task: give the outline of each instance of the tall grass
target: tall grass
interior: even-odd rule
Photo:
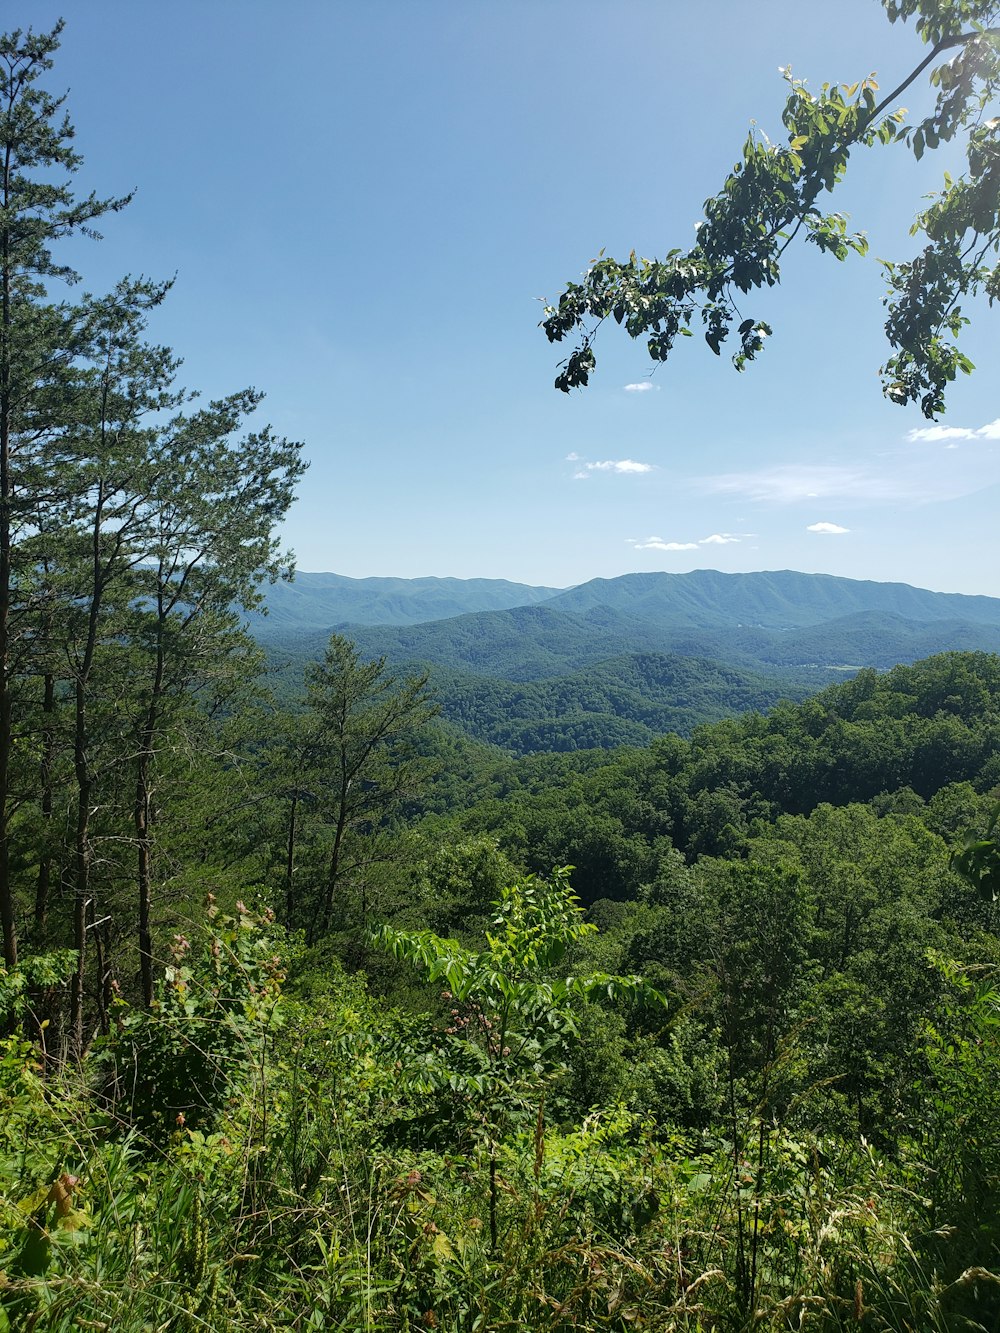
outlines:
[[[246,911],[177,952],[151,1015],[120,1013],[116,1031],[85,1068],[42,1081],[31,1046],[10,1037],[0,1055],[0,1330],[112,1330],[116,1333],[204,1330],[417,1330],[492,1331],[737,1333],[792,1329],[941,1333],[1000,1327],[1000,1281],[995,1274],[996,1234],[961,1235],[960,1225],[996,1228],[991,1214],[962,1212],[972,1195],[951,1155],[938,1161],[918,1133],[906,1159],[884,1161],[871,1147],[789,1129],[747,1110],[738,1130],[753,1159],[734,1151],[731,1134],[682,1135],[619,1106],[593,1113],[576,1127],[552,1120],[542,1099],[491,1145],[469,1125],[476,1109],[460,1096],[405,1077],[404,1060],[420,1058],[413,1020],[378,1009],[358,983],[342,978],[307,1005],[283,997],[271,923]],[[996,1057],[976,1026],[990,1006],[958,995],[953,1025],[980,1035],[977,1046],[947,1046],[944,1015],[934,1038],[945,1043],[950,1081],[986,1115],[997,1067],[976,1069]],[[497,1242],[490,1243],[490,1163],[496,1172]],[[744,1259],[755,1246],[755,1282],[748,1301]]]

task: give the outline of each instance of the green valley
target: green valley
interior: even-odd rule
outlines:
[[[782,698],[799,699],[865,666],[882,670],[948,650],[1000,651],[1000,599],[934,593],[911,587],[784,572],[735,575],[700,570],[688,575],[650,574],[595,581],[530,604],[490,609],[405,625],[352,623],[339,627],[366,658],[383,658],[402,672],[428,671],[444,716],[472,737],[520,753],[644,743],[667,729],[686,735],[698,724],[752,710],[762,711]],[[257,619],[251,628],[265,647],[284,697],[293,698],[305,663],[322,655],[330,630],[291,629],[279,619]],[[430,581],[417,580],[411,594],[415,602]],[[323,619],[322,599],[314,597],[312,615]],[[474,581],[463,596],[478,596]]]

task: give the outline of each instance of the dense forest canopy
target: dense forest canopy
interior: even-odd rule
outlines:
[[[869,668],[810,697],[773,703],[761,682],[714,668],[749,711],[706,723],[690,715],[713,672],[699,661],[633,656],[628,669],[659,681],[677,716],[649,713],[634,744],[517,754],[573,729],[576,704],[620,691],[620,673],[521,682],[521,712],[497,679],[510,732],[475,741],[442,716],[433,683],[334,633],[279,700],[244,625],[266,583],[291,569],[274,535],[304,468],[300,447],[249,423],[261,397],[248,389],[199,407],[178,384],[179,358],[146,336],[170,285],[126,279],[107,294],[73,299],[57,246],[128,199],[74,198],[72,128],[47,87],[60,29],[0,38],[0,692],[0,1333],[22,1330],[554,1330],[991,1330],[1000,1322],[1000,837],[1000,656],[953,650],[883,672]],[[889,5],[893,17],[916,11],[932,42],[950,40],[940,16],[982,19],[985,5]],[[464,686],[469,713],[486,705]]]

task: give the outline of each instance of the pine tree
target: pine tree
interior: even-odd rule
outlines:
[[[312,751],[316,765],[320,810],[330,832],[324,876],[309,931],[314,938],[330,929],[339,893],[352,883],[358,891],[362,918],[367,913],[367,879],[372,867],[393,855],[380,835],[408,797],[418,790],[433,766],[414,746],[415,733],[439,710],[428,693],[426,674],[402,680],[387,670],[385,658],[363,663],[353,643],[336,633],[331,638],[323,661],[307,668],[307,697],[312,716]]]
[[[76,339],[73,314],[66,306],[49,304],[47,284],[54,280],[75,281],[74,271],[56,263],[50,248],[57,241],[80,232],[92,234],[92,223],[103,214],[122,208],[129,199],[75,198],[68,184],[58,182],[59,173],[72,174],[81,162],[72,146],[73,130],[62,109],[62,101],[37,86],[38,78],[51,67],[62,24],[45,34],[17,31],[0,37],[0,906],[5,964],[9,969],[17,963],[17,930],[11,868],[12,762],[17,661],[25,640],[24,564],[19,560],[20,545],[35,523],[34,483],[39,483],[39,448],[62,408],[51,418],[53,391],[74,351]]]

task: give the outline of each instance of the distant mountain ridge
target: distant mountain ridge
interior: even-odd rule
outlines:
[[[255,614],[249,617],[251,632],[263,639],[288,632],[331,630],[343,624],[407,624],[427,622],[472,612],[502,609],[544,601],[560,591],[499,580],[425,577],[412,579],[388,577],[353,578],[332,573],[298,572],[292,582],[280,582],[265,589],[266,616]]]
[[[695,724],[755,708],[767,708],[781,695],[798,699],[864,666],[883,670],[950,650],[1000,653],[1000,599],[933,592],[914,587],[784,571],[732,575],[705,570],[686,574],[635,574],[596,580],[562,591],[480,580],[353,580],[346,599],[338,576],[304,576],[309,596],[292,615],[266,620],[258,631],[286,688],[294,689],[304,663],[321,657],[332,628],[354,640],[363,658],[385,657],[398,672],[429,669],[444,716],[474,736],[519,752],[643,742],[664,729],[688,733]],[[473,603],[478,596],[492,600],[489,607],[431,618],[434,607]],[[365,622],[332,620],[331,607],[361,606],[366,594]],[[533,601],[501,604],[522,590],[533,594]],[[383,618],[389,609],[398,617],[393,624]]]
[[[714,630],[748,628],[790,631],[866,613],[899,617],[913,623],[952,621],[1000,627],[1000,599],[974,595],[934,592],[899,583],[884,583],[784,570],[729,574],[708,569],[685,573],[634,573],[611,579],[594,579],[565,590],[490,579],[349,577],[331,573],[299,572],[292,583],[280,583],[266,589],[267,617],[251,616],[251,631],[265,638],[275,633],[321,631],[349,625],[418,625],[465,615],[503,611],[545,604],[549,610],[585,616],[596,627],[606,607],[609,631],[618,630],[621,616],[632,622]]]
[[[785,571],[742,574],[696,571],[689,574],[635,574],[592,581],[562,592],[536,588],[534,603],[492,607],[440,618],[379,623],[372,618],[387,604],[383,592],[366,619],[338,623],[338,629],[355,640],[365,655],[386,657],[396,663],[425,663],[451,670],[525,681],[571,674],[599,661],[634,653],[664,653],[694,656],[770,673],[776,668],[890,666],[949,649],[1000,651],[1000,599],[933,592],[901,584],[888,584]],[[425,611],[442,600],[475,600],[480,587],[440,590],[434,580],[419,580],[415,596]],[[333,623],[310,630],[304,628],[286,645],[298,654],[318,656]],[[523,584],[488,589],[490,598],[504,597]],[[393,589],[388,599],[404,597]]]
[[[813,625],[863,612],[891,613],[911,621],[955,620],[1000,625],[1000,599],[971,595],[934,592],[899,583],[883,583],[785,570],[728,574],[712,570],[699,570],[683,574],[657,573],[624,575],[614,579],[595,579],[557,594],[548,603],[553,609],[580,612],[606,605],[642,618],[718,628],[743,624],[778,630]]]

